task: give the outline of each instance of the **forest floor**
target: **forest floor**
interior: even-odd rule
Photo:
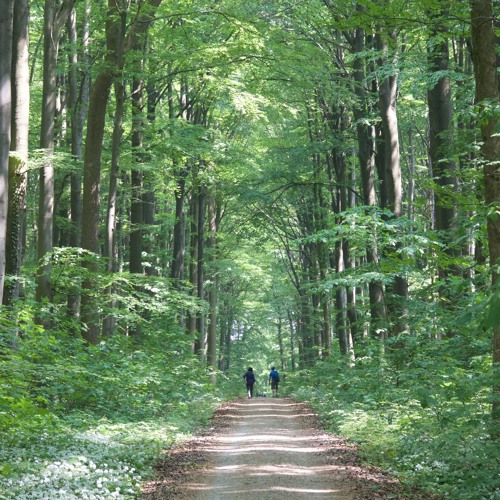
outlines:
[[[362,466],[356,448],[339,437],[328,434],[322,430],[316,415],[305,405],[286,398],[238,399],[219,408],[214,417],[211,428],[204,433],[185,442],[180,446],[166,452],[164,459],[158,464],[155,477],[143,487],[142,498],[148,500],[173,498],[182,500],[255,499],[273,500],[278,499],[294,500],[312,497],[334,499],[401,499],[410,497],[402,494],[401,486],[397,481],[376,468]]]

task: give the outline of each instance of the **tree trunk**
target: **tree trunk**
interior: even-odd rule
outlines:
[[[355,33],[353,51],[357,56],[353,63],[353,75],[355,82],[354,90],[358,100],[358,104],[354,109],[354,115],[356,122],[356,126],[358,149],[358,158],[360,166],[362,192],[364,205],[370,207],[376,207],[375,174],[375,134],[374,127],[365,121],[369,113],[366,92],[366,71],[362,56],[366,49],[365,30],[359,27]],[[378,335],[382,339],[386,336],[387,326],[387,313],[383,285],[377,281],[370,281],[369,286],[369,295],[371,319],[370,323],[372,336]],[[372,245],[366,249],[368,263],[377,269],[379,261],[376,238],[374,234]],[[361,6],[357,6],[358,11]]]
[[[83,147],[83,134],[90,92],[90,68],[88,48],[90,36],[89,20],[90,16],[90,0],[85,0],[83,16],[81,26],[81,43],[83,50],[79,55],[76,46],[78,37],[77,28],[76,10],[73,8],[67,22],[67,30],[70,43],[68,80],[69,84],[69,99],[68,106],[70,110],[71,130],[71,151],[74,162],[74,167],[71,173],[70,188],[70,219],[71,223],[69,239],[69,245],[73,247],[81,247],[82,213],[82,181]],[[67,306],[68,316],[76,321],[80,313],[80,293],[73,293],[68,296]],[[83,74],[80,80],[78,71],[80,67]]]
[[[119,6],[112,0],[108,0],[108,22],[106,26],[106,33],[107,53],[106,60],[93,85],[89,103],[85,153],[84,160],[83,195],[82,248],[99,255],[100,192],[101,172],[101,158],[107,106],[111,86],[118,67],[117,50],[119,45],[121,26],[117,10]],[[96,314],[96,307],[88,293],[84,293],[82,297],[82,322],[88,326],[81,335],[91,344],[98,344],[100,335],[100,323],[99,318]],[[86,280],[83,285],[84,291],[93,289],[92,280]],[[95,264],[88,264],[89,269],[95,271]]]
[[[283,332],[283,320],[281,316],[281,314],[278,318],[277,327],[277,334],[280,356],[280,364],[281,370],[285,370],[285,355],[284,351]]]
[[[208,294],[209,308],[209,320],[207,342],[207,365],[215,370],[217,366],[217,336],[216,332],[217,320],[218,281],[216,265],[217,253],[217,243],[218,221],[214,193],[208,194],[208,207],[209,227],[210,233],[209,237],[210,265],[210,271],[211,275],[210,286]]]
[[[12,0],[9,0],[2,3],[2,9],[0,13],[0,305],[3,301],[6,266],[6,248],[8,205],[9,157],[9,151],[11,143],[11,126],[12,96],[11,81],[12,59],[13,22],[14,4]]]
[[[108,0],[108,21],[106,25],[106,35],[107,53],[105,62],[93,86],[89,104],[84,167],[83,211],[85,216],[82,222],[82,247],[96,254],[99,253],[100,194],[101,158],[107,106],[111,86],[119,65],[118,61],[120,33],[123,29],[121,13],[127,9],[121,8],[115,0]],[[136,47],[138,38],[147,31],[152,20],[153,13],[162,0],[150,0],[144,3],[144,10],[140,10],[130,25],[123,49],[124,55],[129,50]],[[83,333],[84,338],[91,344],[98,343],[100,323],[89,295],[85,294],[82,298],[82,319],[88,328]],[[92,283],[87,280],[84,284],[84,289],[92,289]]]
[[[397,91],[397,75],[386,76],[379,84],[379,104],[382,123],[383,152],[384,160],[386,188],[388,207],[396,219],[402,216],[402,190],[400,160],[399,139],[398,123],[396,111]],[[393,292],[396,297],[392,311],[393,312],[394,334],[398,334],[408,329],[406,302],[408,298],[408,287],[406,278],[400,272],[394,277]],[[387,39],[380,33],[377,37],[377,45],[383,61],[387,61],[388,51]]]
[[[171,277],[176,280],[180,280],[183,278],[185,254],[185,220],[184,207],[186,192],[186,178],[188,171],[187,164],[181,171],[176,180],[175,203],[175,219],[173,239],[173,256],[171,270]]]
[[[136,79],[133,84],[132,89],[132,109],[133,117],[132,121],[133,125],[132,132],[132,148],[135,154],[135,163],[131,175],[131,212],[130,253],[130,273],[142,274],[143,228],[142,230],[143,218],[143,203],[142,199],[143,183],[143,174],[142,167],[143,157],[142,153],[143,141],[143,130],[144,124],[142,111],[143,105],[143,81]]]
[[[98,75],[92,89],[89,106],[84,166],[83,209],[84,216],[82,222],[82,248],[99,255],[100,190],[101,172],[101,155],[107,103],[113,79],[113,75],[107,68],[103,68],[102,72]],[[96,316],[95,307],[88,294],[83,294],[82,299],[82,320],[89,329],[83,332],[83,336],[90,344],[97,344],[99,340],[99,322]],[[84,289],[88,290],[92,289],[92,283],[88,281],[84,283]],[[95,271],[94,266],[89,267]]]
[[[197,261],[197,295],[199,300],[204,300],[205,296],[204,283],[205,278],[204,265],[205,233],[204,229],[206,206],[206,196],[202,188],[200,188],[198,205],[198,209],[197,246],[198,250]],[[205,318],[203,314],[199,314],[197,317],[197,330],[199,334],[199,345],[196,350],[200,355],[202,359],[206,359],[206,352],[207,344],[205,323]]]
[[[295,331],[293,317],[290,309],[287,310],[289,323],[290,333],[290,346],[291,370],[295,372],[296,366],[295,345],[294,346],[295,335]]]
[[[69,101],[68,105],[71,115],[71,148],[72,156],[75,162],[75,168],[71,175],[70,203],[71,207],[71,222],[70,245],[78,248],[81,244],[82,206],[82,179],[81,164],[83,157],[83,133],[87,110],[90,88],[88,52],[90,5],[89,0],[85,0],[85,9],[82,24],[81,41],[83,48],[79,61],[78,52],[76,48],[77,40],[77,22],[75,9],[73,9],[68,19],[67,26],[70,45],[69,64]],[[79,82],[78,68],[82,68],[83,76]]]
[[[219,314],[220,321],[219,334],[219,344],[218,367],[219,371],[223,372],[226,368],[227,355],[226,344],[226,340],[229,334],[228,321],[228,317],[229,309],[227,306],[226,310]]]
[[[54,142],[54,129],[56,105],[57,75],[57,64],[60,34],[68,16],[76,0],[64,0],[58,8],[56,0],[46,0],[44,10],[44,52],[43,75],[42,116],[41,122],[40,143],[41,149],[45,150],[46,157],[44,165],[40,170],[39,185],[39,208],[37,230],[38,228],[38,259],[40,264],[45,256],[52,251],[53,245],[54,199],[54,169],[53,164]],[[50,276],[51,269],[49,264],[44,264],[38,269],[36,283],[36,297],[37,301],[47,300],[51,301],[52,297],[51,291]],[[40,321],[46,328],[51,323],[46,320]]]
[[[29,6],[28,0],[17,0],[14,4],[13,18],[12,73],[11,79],[12,85],[11,141],[10,148],[16,154],[9,159],[8,200],[8,211],[6,243],[6,275],[11,276],[11,281],[5,284],[3,299],[3,304],[10,305],[19,297],[19,277],[23,254],[23,237],[25,221],[29,126],[29,105],[30,101],[29,82],[29,38],[28,34]],[[4,54],[8,53],[0,51]]]
[[[142,275],[143,271],[142,255],[143,249],[143,157],[142,149],[143,147],[143,130],[144,126],[143,111],[143,93],[144,83],[142,79],[137,79],[133,81],[132,90],[132,149],[135,153],[135,162],[131,174],[131,214],[130,221],[131,225],[130,240],[130,272]],[[142,327],[139,321],[135,326],[133,332],[136,342],[139,342],[142,336]],[[136,63],[136,71],[142,72],[143,68],[143,60]],[[136,291],[140,293],[140,287],[136,287]],[[141,311],[137,311],[137,316],[141,316]],[[141,47],[136,47],[136,50],[142,50]]]
[[[155,232],[155,209],[156,205],[155,188],[155,177],[153,172],[148,171],[144,173],[144,189],[142,198],[143,206],[143,222],[147,232],[147,236],[143,242],[143,249],[147,257],[148,261],[145,271],[148,276],[153,276],[158,274],[159,262],[158,264],[155,249],[161,247],[161,243],[156,241]],[[146,85],[147,99],[147,119],[150,124],[154,123],[156,115],[156,106],[158,98],[158,92],[150,82]]]
[[[488,100],[495,104],[500,99],[500,83],[497,71],[496,50],[493,9],[492,0],[471,0],[472,9],[471,14],[474,69],[476,84],[476,101],[486,108]],[[500,175],[498,169],[498,160],[500,156],[500,137],[498,133],[499,119],[498,114],[487,112],[481,126],[483,145],[481,151],[485,161],[484,166],[485,201],[488,207],[498,207],[500,203]],[[499,424],[500,420],[500,361],[500,326],[498,322],[494,327],[493,342],[493,361],[494,379],[492,412],[494,425],[492,435],[495,440],[500,436]],[[498,293],[498,286],[500,282],[498,268],[500,257],[500,219],[492,209],[487,221],[488,238],[492,275],[493,293]]]
[[[453,259],[455,253],[451,246],[453,239],[451,232],[455,217],[455,208],[450,195],[455,191],[456,182],[453,163],[450,159],[451,154],[452,114],[451,87],[449,74],[449,55],[448,42],[442,32],[447,30],[439,23],[431,32],[431,38],[428,44],[428,58],[430,70],[434,73],[440,75],[436,83],[428,92],[429,128],[429,156],[432,172],[432,176],[437,186],[434,190],[434,212],[435,228],[440,234],[440,239],[444,242],[446,254]],[[450,273],[450,266],[444,265],[438,261],[438,274],[440,279],[445,280]],[[449,298],[449,286],[445,283],[439,288],[440,298],[447,303]]]
[[[198,247],[198,204],[199,200],[198,196],[192,195],[190,202],[190,249],[189,272],[189,278],[191,293],[192,296],[197,297],[197,285],[198,281],[197,274],[198,267],[197,263]],[[194,354],[197,348],[196,333],[196,329],[197,313],[189,310],[187,323],[188,333],[192,341],[192,350]]]
[[[117,221],[118,209],[117,205],[120,153],[120,149],[123,130],[124,107],[125,97],[125,89],[123,81],[117,81],[114,86],[115,92],[115,107],[110,169],[109,180],[108,200],[106,216],[104,244],[104,255],[106,262],[106,271],[111,274],[117,271],[118,258],[117,237]],[[109,337],[114,333],[116,323],[116,319],[112,312],[115,305],[115,300],[111,299],[108,304],[110,312],[105,318],[103,324],[103,335]],[[111,295],[114,293],[114,288],[112,285],[107,292]]]

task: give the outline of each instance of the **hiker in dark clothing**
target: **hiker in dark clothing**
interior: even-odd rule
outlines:
[[[269,382],[271,386],[272,392],[273,397],[278,397],[278,384],[280,380],[279,373],[275,368],[274,366],[273,366],[269,375]]]
[[[256,381],[255,376],[253,372],[253,368],[252,367],[248,367],[248,371],[244,374],[243,378],[245,379],[247,388],[248,398],[252,398],[253,396],[253,386]]]

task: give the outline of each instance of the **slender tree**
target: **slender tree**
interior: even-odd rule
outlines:
[[[434,211],[435,227],[444,243],[445,251],[452,260],[454,256],[451,231],[455,220],[455,209],[452,196],[456,182],[454,171],[454,164],[451,159],[452,117],[451,83],[449,73],[449,45],[446,33],[446,29],[443,25],[446,13],[443,8],[437,15],[432,17],[430,39],[428,43],[428,58],[430,70],[433,74],[431,87],[428,91],[429,127],[429,158],[432,178],[436,184],[434,192]],[[450,273],[450,264],[439,264],[438,273],[440,279],[446,279]],[[449,288],[445,283],[440,288],[441,299],[446,302],[449,298]]]
[[[219,223],[218,211],[217,211],[214,193],[211,191],[208,197],[209,239],[209,258],[211,266],[210,269],[211,282],[209,287],[208,298],[210,308],[207,341],[207,365],[215,370],[217,366],[217,314],[218,292],[218,276],[215,263],[217,258],[217,235]]]
[[[57,81],[57,64],[61,32],[76,0],[64,0],[59,4],[54,0],[46,0],[44,8],[44,49],[42,114],[40,136],[40,148],[45,151],[45,161],[40,170],[39,183],[38,232],[38,258],[41,263],[47,253],[51,253],[53,246],[54,197],[54,171],[53,160],[54,148]],[[46,263],[41,265],[37,275],[36,297],[38,301],[45,299],[51,301],[50,265]],[[48,326],[47,320],[43,320],[44,325]]]
[[[28,0],[19,0],[14,3],[12,60],[12,125],[11,150],[15,152],[10,158],[9,163],[7,237],[6,247],[7,253],[6,274],[12,278],[6,284],[3,299],[4,304],[11,304],[19,295],[19,278],[23,253],[23,236],[25,224],[25,205],[27,182],[28,145],[29,131],[29,106],[30,102],[29,81],[29,38],[28,34],[29,6]]]
[[[13,21],[14,4],[13,0],[3,1],[0,13],[0,304],[3,299],[6,265],[6,247],[8,196],[9,156],[9,152],[11,140],[11,117],[12,103],[11,80]]]

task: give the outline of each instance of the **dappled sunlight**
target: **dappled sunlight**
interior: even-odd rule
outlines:
[[[269,497],[269,494],[275,493],[277,494],[286,492],[297,495],[297,494],[304,495],[310,494],[319,495],[328,495],[328,499],[332,497],[330,495],[338,493],[342,491],[341,489],[317,489],[295,488],[291,488],[280,486],[273,486],[268,488],[262,488],[254,487],[242,489],[233,489],[223,490],[219,488],[214,491],[218,497],[230,497],[234,498],[234,495],[255,495],[259,494],[264,495],[265,493],[267,499],[272,498],[279,498],[277,497]],[[196,491],[213,491],[213,489],[205,485],[200,485],[199,489],[190,487],[188,489]]]
[[[244,415],[238,414],[231,414],[227,415],[227,418],[239,419],[252,418],[262,418],[266,417],[270,418],[291,419],[298,419],[303,417],[305,415],[291,415],[287,414],[267,413],[263,414],[252,412],[247,412],[249,413]],[[315,415],[311,413],[312,414],[305,414],[310,416]]]
[[[239,473],[243,471],[249,476],[259,476],[275,474],[279,475],[308,476],[334,470],[336,466],[311,466],[299,467],[294,464],[281,464],[277,465],[269,464],[256,467],[246,463],[239,465],[233,465],[220,467],[216,467],[213,471],[213,473],[217,473],[219,471]],[[250,468],[251,472],[248,472]]]
[[[311,413],[304,412],[304,407],[297,404],[282,404],[277,400],[267,402],[238,402],[231,405],[231,411],[223,416],[231,422],[231,431],[216,435],[203,443],[203,451],[212,465],[204,470],[202,475],[196,468],[190,472],[184,487],[191,493],[186,498],[213,500],[226,497],[242,499],[259,498],[271,499],[292,498],[303,498],[308,495],[323,496],[327,498],[353,498],[346,495],[346,490],[337,483],[342,471],[348,470],[345,466],[334,465],[326,459],[325,453],[333,448],[331,444],[321,439],[311,426]]]
[[[271,432],[268,434],[263,434],[263,433],[255,435],[238,434],[230,436],[217,438],[220,443],[236,444],[240,444],[243,442],[253,442],[272,441],[273,443],[282,442],[304,442],[311,441],[311,437],[297,436],[281,435],[281,436],[274,434]]]

